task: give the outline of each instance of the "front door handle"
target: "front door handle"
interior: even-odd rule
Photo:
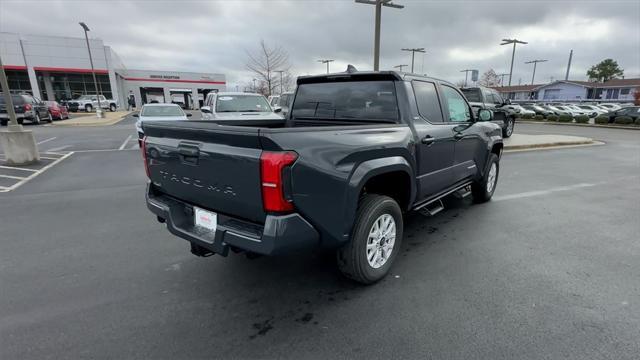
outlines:
[[[429,135],[428,135],[421,139],[422,144],[428,145],[428,146],[432,145],[435,141],[435,138]]]
[[[455,140],[459,140],[463,138],[465,134],[458,132],[456,133],[455,133],[453,137],[454,137]]]

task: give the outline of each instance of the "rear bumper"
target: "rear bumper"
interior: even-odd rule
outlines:
[[[196,227],[194,223],[193,206],[179,200],[155,191],[152,186],[148,183],[146,198],[147,206],[150,211],[165,221],[167,228],[171,233],[188,241],[193,245],[199,246],[219,255],[226,256],[231,247],[264,255],[272,255],[285,253],[294,250],[319,246],[319,234],[309,222],[296,213],[284,215],[267,215],[264,225],[248,222],[244,220],[217,213],[218,221],[215,233]]]

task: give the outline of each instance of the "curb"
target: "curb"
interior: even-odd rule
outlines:
[[[640,130],[640,126],[636,126],[614,125],[604,125],[590,124],[568,123],[554,122],[538,121],[516,120],[516,123],[535,124],[561,125],[574,126],[583,127],[604,128],[619,129],[636,130]]]
[[[522,145],[505,145],[504,149],[505,151],[510,150],[538,149],[542,148],[557,147],[566,146],[589,145],[596,143],[591,139],[580,141],[561,141],[557,142],[536,144]]]
[[[106,120],[99,120],[83,122],[74,122],[74,120],[70,120],[73,122],[54,122],[53,125],[56,126],[81,126],[79,127],[86,126],[108,126],[116,124],[121,121],[125,119],[125,118],[132,113],[130,112],[119,117],[114,119]]]

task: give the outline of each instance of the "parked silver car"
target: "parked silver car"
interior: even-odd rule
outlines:
[[[209,93],[206,98],[204,104],[200,109],[203,120],[283,120],[282,116],[278,114],[281,110],[281,108],[272,109],[266,98],[262,95],[253,93],[231,92],[222,92],[218,93]]]

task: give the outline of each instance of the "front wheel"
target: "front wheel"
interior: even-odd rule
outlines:
[[[360,201],[349,243],[338,250],[337,259],[339,269],[345,276],[363,284],[370,284],[380,280],[388,273],[399,251],[401,245],[403,232],[403,220],[401,210],[397,202],[390,197],[373,194],[367,194]]]
[[[495,191],[498,179],[499,171],[499,160],[497,154],[491,153],[485,173],[481,179],[476,181],[472,185],[472,192],[473,200],[477,203],[481,203],[489,201]]]
[[[502,132],[503,134],[503,138],[508,138],[512,136],[514,130],[515,124],[515,119],[513,118],[509,118]]]
[[[92,112],[93,108],[92,105],[88,104],[85,107],[85,111],[88,112]]]
[[[111,112],[115,112],[116,110],[116,105],[114,104],[110,104],[109,109]]]

